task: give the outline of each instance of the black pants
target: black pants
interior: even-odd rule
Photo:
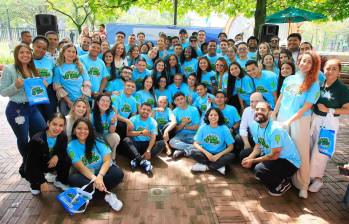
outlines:
[[[127,124],[124,122],[118,120],[117,123],[116,131],[117,133],[120,137],[120,141],[121,141],[126,137],[127,131]]]
[[[228,153],[224,155],[215,162],[211,162],[206,156],[205,154],[199,151],[195,150],[193,152],[192,150],[191,156],[193,159],[199,163],[207,165],[209,168],[210,169],[215,170],[227,165],[231,164],[235,157],[236,156],[232,153]]]
[[[158,134],[156,138],[157,141],[162,140],[163,140],[163,136],[166,129],[169,125],[171,123],[168,123],[161,129],[158,128]],[[168,133],[169,135],[169,139],[173,138],[175,136],[176,132],[175,128],[174,128]]]
[[[280,158],[276,160],[265,161],[260,163],[255,166],[254,170],[256,177],[258,177],[261,181],[263,183],[269,188],[267,189],[274,189],[286,178],[288,178],[292,176],[292,175],[299,169],[292,164],[292,163],[285,159],[280,159]]]
[[[251,148],[242,149],[239,154],[239,157],[241,161],[245,158],[249,156],[252,152],[255,145],[254,140],[253,142],[253,138],[249,129],[248,130],[248,140],[251,146]],[[242,143],[244,146],[243,142]]]
[[[136,159],[140,162],[142,160],[142,156],[145,152],[149,144],[149,141],[134,141],[129,137],[127,137],[122,140],[122,148],[120,151],[120,153],[126,156],[131,159],[131,160]],[[163,149],[165,145],[163,140],[159,140],[161,141],[157,141],[151,150],[151,156],[154,157],[160,153]]]

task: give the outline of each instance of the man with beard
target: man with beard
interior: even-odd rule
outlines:
[[[87,36],[83,36],[80,41],[80,45],[81,46],[77,47],[77,52],[78,56],[81,56],[89,53],[89,48],[91,44],[92,40],[91,37]]]
[[[257,38],[254,36],[250,36],[247,41],[248,49],[249,53],[248,51],[248,57],[253,60],[256,60],[257,56],[256,54],[257,50],[258,42],[258,38]]]
[[[260,102],[256,105],[255,112],[255,121],[252,125],[253,140],[256,144],[253,151],[249,156],[242,160],[242,166],[245,168],[250,168],[255,164],[254,171],[257,179],[258,179],[267,186],[269,194],[273,196],[280,196],[291,188],[291,184],[290,177],[297,171],[301,164],[299,153],[294,143],[286,130],[283,129],[278,123],[270,120],[271,108],[267,102]]]

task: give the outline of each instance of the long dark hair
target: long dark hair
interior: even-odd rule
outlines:
[[[277,92],[277,96],[281,95],[280,94],[283,83],[286,77],[282,76],[281,73],[281,67],[285,64],[286,64],[290,65],[292,69],[292,74],[290,75],[294,75],[296,71],[295,65],[292,61],[288,61],[284,63],[283,63],[280,68],[278,80]]]
[[[154,80],[156,80],[158,71],[157,71],[156,67],[158,63],[162,62],[164,65],[164,70],[162,71],[160,76],[163,76],[167,78],[165,79],[168,79],[167,74],[167,70],[165,61],[162,59],[160,58],[156,60],[154,64],[152,73],[153,79]]]
[[[195,48],[194,50],[191,46],[187,46],[189,47],[184,48],[182,52],[181,53],[180,60],[182,65],[185,61],[185,51],[187,48],[191,48],[192,52],[191,53],[191,59],[196,58],[197,58],[197,54],[195,50]]]
[[[211,107],[205,114],[204,118],[204,122],[208,125],[210,125],[209,118],[208,120],[209,115],[212,110],[216,111],[219,117],[218,121],[218,125],[220,126],[225,124],[225,118],[223,114],[219,108],[217,108]]]
[[[83,117],[78,119],[74,122],[72,129],[72,140],[78,139],[75,133],[75,130],[78,124],[81,122],[85,123],[87,125],[89,132],[85,144],[85,154],[87,159],[90,160],[92,157],[92,150],[94,146],[96,143],[96,136],[91,123],[87,118]]]
[[[108,97],[110,101],[110,105],[106,112],[105,112],[107,116],[108,117],[113,109],[112,108],[111,97],[105,94],[99,94],[95,100],[94,107],[92,113],[94,121],[94,126],[95,128],[97,133],[103,134],[103,128],[101,118],[100,110],[98,104],[101,98],[105,96],[106,97]]]
[[[154,87],[155,85],[155,89],[159,89],[160,87],[159,83],[162,78],[164,78],[166,81],[166,87],[165,87],[166,89],[169,83],[168,80],[166,76],[161,76],[157,79],[156,80]],[[153,79],[154,81],[154,78]]]
[[[177,65],[175,67],[175,74],[179,73],[180,71],[180,65],[178,57],[174,54],[171,54],[166,60],[166,67],[168,75],[171,76],[171,67],[169,61],[170,58],[173,57],[176,59]]]
[[[66,120],[65,116],[61,113],[59,112],[55,112],[57,113],[52,114],[49,118],[47,122],[49,123],[53,121],[53,120],[57,118],[65,120],[64,121],[65,126],[66,124]]]
[[[149,91],[154,97],[154,91],[155,81],[153,77],[149,75],[148,75],[146,76],[145,76],[142,82],[142,84],[141,89],[144,90],[145,86],[145,81],[149,78],[151,78],[153,82],[152,87]]]
[[[282,48],[279,54],[278,67],[280,70],[282,65],[282,64],[280,60],[280,55],[282,54],[286,54],[289,60],[287,61],[293,62],[292,53],[287,49]]]
[[[35,77],[38,77],[39,75],[39,73],[35,66],[33,58],[32,51],[29,46],[23,43],[17,45],[14,50],[14,62],[16,70],[25,78],[24,75],[23,66],[21,62],[20,62],[18,58],[19,52],[21,48],[25,48],[30,51],[31,56],[31,60],[29,61],[28,66],[29,70],[33,73]]]
[[[113,58],[110,69],[110,75],[108,79],[108,81],[111,81],[116,79],[117,78],[116,73],[116,69],[115,65],[114,58],[115,57],[112,51],[113,50],[108,50],[104,52],[102,58],[103,61],[106,65],[105,60],[105,58],[107,53],[111,53],[113,57]]]
[[[202,71],[199,65],[201,60],[207,60],[205,61],[209,64],[208,65],[206,72],[211,72],[211,67],[209,59],[205,56],[201,57],[200,57],[198,61],[197,73],[196,77],[197,79],[197,83],[200,83],[201,82],[202,74],[205,71]]]
[[[240,70],[239,76],[238,74],[239,79],[243,78],[245,76],[245,72],[242,68],[240,64],[236,62],[232,62],[229,67],[228,71],[228,75],[227,92],[227,98],[230,99],[233,97],[233,94],[232,94],[235,87],[236,79],[236,77],[231,74],[230,69],[232,65],[237,65]]]

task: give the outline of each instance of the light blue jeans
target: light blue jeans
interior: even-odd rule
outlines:
[[[193,146],[195,133],[189,133],[191,134],[185,133],[178,133],[169,141],[170,147],[176,150],[184,151],[186,156],[190,156],[192,151],[197,149]]]

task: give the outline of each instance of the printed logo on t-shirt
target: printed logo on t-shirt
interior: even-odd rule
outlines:
[[[96,77],[100,76],[100,71],[98,67],[90,67],[89,71],[88,72],[89,75],[92,76],[96,76]]]
[[[138,131],[142,131],[146,129],[143,127],[139,127],[135,130]]]
[[[267,93],[269,91],[262,86],[257,86],[256,89],[257,92],[263,93]]]
[[[292,85],[288,85],[285,89],[285,91],[289,93],[289,94],[294,96],[301,95],[302,93],[298,85],[294,84],[290,84]]]
[[[331,100],[335,100],[335,99],[330,91],[322,90],[321,93],[321,97],[324,98],[325,98],[330,101]]]
[[[45,78],[51,77],[50,76],[50,74],[48,69],[44,68],[39,68],[38,70],[40,77]]]
[[[160,117],[156,119],[157,123],[161,126],[163,126],[167,124],[167,120],[165,118],[161,117]]]
[[[150,105],[154,105],[155,101],[154,103],[154,99],[150,98],[148,98],[146,102],[150,104]]]
[[[76,71],[68,71],[63,75],[63,79],[67,80],[71,80],[78,79],[80,77],[80,73]]]
[[[102,126],[103,126],[103,130],[108,130],[109,128],[109,124],[107,123],[103,123]]]
[[[266,143],[264,138],[259,137],[258,140],[258,144],[264,147],[265,148],[269,148],[269,145]]]
[[[237,88],[237,93],[240,94],[245,94],[248,93],[241,88]]]
[[[130,113],[131,111],[131,106],[128,104],[126,103],[122,106],[121,111],[121,112]]]
[[[202,104],[200,105],[200,109],[202,112],[206,111],[207,107],[207,105],[206,104]]]
[[[224,116],[224,121],[227,126],[229,124],[229,120],[225,117]]]
[[[92,155],[90,159],[87,158],[85,154],[84,157],[83,155],[82,162],[85,166],[93,164],[97,162],[98,160],[99,162],[100,157],[99,155],[92,151]]]
[[[281,139],[280,135],[279,134],[275,135],[275,139],[274,137],[276,143],[279,144],[279,143]]]
[[[204,139],[204,142],[209,143],[207,144],[218,145],[220,143],[219,138],[217,135],[209,134],[211,135],[207,135]]]
[[[189,73],[194,72],[194,69],[192,67],[188,66],[186,67],[184,67],[184,71],[185,73]]]

